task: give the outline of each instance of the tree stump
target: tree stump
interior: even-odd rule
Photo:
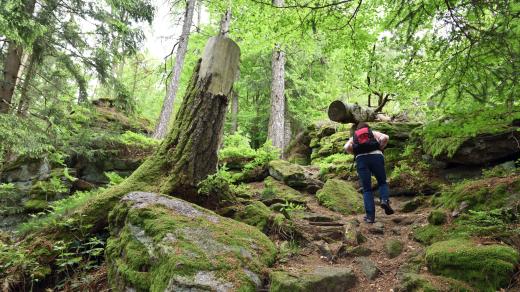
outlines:
[[[87,205],[77,212],[82,218],[84,224],[92,224],[94,231],[106,227],[108,214],[123,195],[133,191],[156,192],[178,197],[207,207],[207,198],[201,198],[196,191],[198,183],[217,170],[217,152],[222,136],[224,121],[228,103],[228,98],[231,94],[233,84],[238,73],[240,52],[238,45],[229,38],[219,36],[210,38],[206,46],[202,57],[196,65],[181,106],[170,131],[154,154],[147,159],[133,174],[120,184],[101,193],[89,201]]]

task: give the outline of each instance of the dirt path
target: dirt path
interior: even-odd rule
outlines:
[[[397,273],[400,266],[407,262],[410,255],[424,249],[421,245],[413,240],[411,234],[413,225],[423,225],[427,223],[427,219],[430,209],[421,209],[411,213],[400,213],[401,206],[413,197],[391,197],[392,205],[396,213],[392,215],[385,215],[380,207],[376,207],[376,222],[382,223],[383,229],[382,234],[374,233],[373,228],[381,226],[363,222],[363,215],[346,216],[323,207],[318,204],[313,196],[308,206],[310,212],[326,216],[339,218],[338,222],[345,223],[357,219],[360,223],[358,229],[366,238],[365,242],[359,245],[372,250],[371,254],[367,256],[381,272],[374,280],[368,279],[362,271],[359,264],[353,254],[330,261],[323,257],[319,248],[315,245],[305,249],[298,256],[294,256],[284,263],[279,264],[274,268],[292,272],[311,271],[320,266],[333,266],[352,267],[357,277],[358,281],[355,287],[347,291],[390,291],[398,285]],[[403,243],[403,251],[399,256],[390,259],[385,252],[384,244],[392,239],[397,239]]]

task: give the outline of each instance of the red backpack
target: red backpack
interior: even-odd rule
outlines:
[[[369,127],[365,127],[355,131],[353,137],[353,151],[355,155],[367,153],[380,149],[380,143],[376,140],[372,131]]]

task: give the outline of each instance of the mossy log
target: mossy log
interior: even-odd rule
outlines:
[[[356,124],[360,122],[368,122],[375,121],[378,110],[361,106],[357,104],[347,104],[339,100],[335,100],[329,105],[328,112],[329,119],[335,122],[344,123],[352,123]]]
[[[150,157],[128,178],[120,184],[99,194],[78,212],[84,223],[93,225],[94,231],[107,226],[107,217],[109,212],[122,196],[132,191],[139,191],[156,192],[177,197],[205,206],[210,203],[199,197],[197,193],[197,184],[210,174],[216,172],[217,162],[217,151],[220,143],[228,101],[235,78],[238,72],[240,50],[237,44],[229,38],[221,37],[211,37],[207,43],[202,57],[197,63],[182,103],[171,130],[154,154]]]

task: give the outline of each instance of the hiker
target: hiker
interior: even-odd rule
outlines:
[[[385,210],[385,214],[390,215],[394,213],[393,209],[390,207],[389,196],[389,190],[386,179],[386,174],[384,162],[384,157],[382,151],[387,145],[389,137],[385,134],[376,131],[372,131],[367,123],[361,122],[357,126],[351,137],[345,145],[344,148],[346,152],[355,155],[356,168],[362,185],[363,190],[364,204],[366,215],[364,219],[367,223],[375,223],[375,206],[371,183],[371,178],[372,174],[376,177],[379,187],[381,207]]]

